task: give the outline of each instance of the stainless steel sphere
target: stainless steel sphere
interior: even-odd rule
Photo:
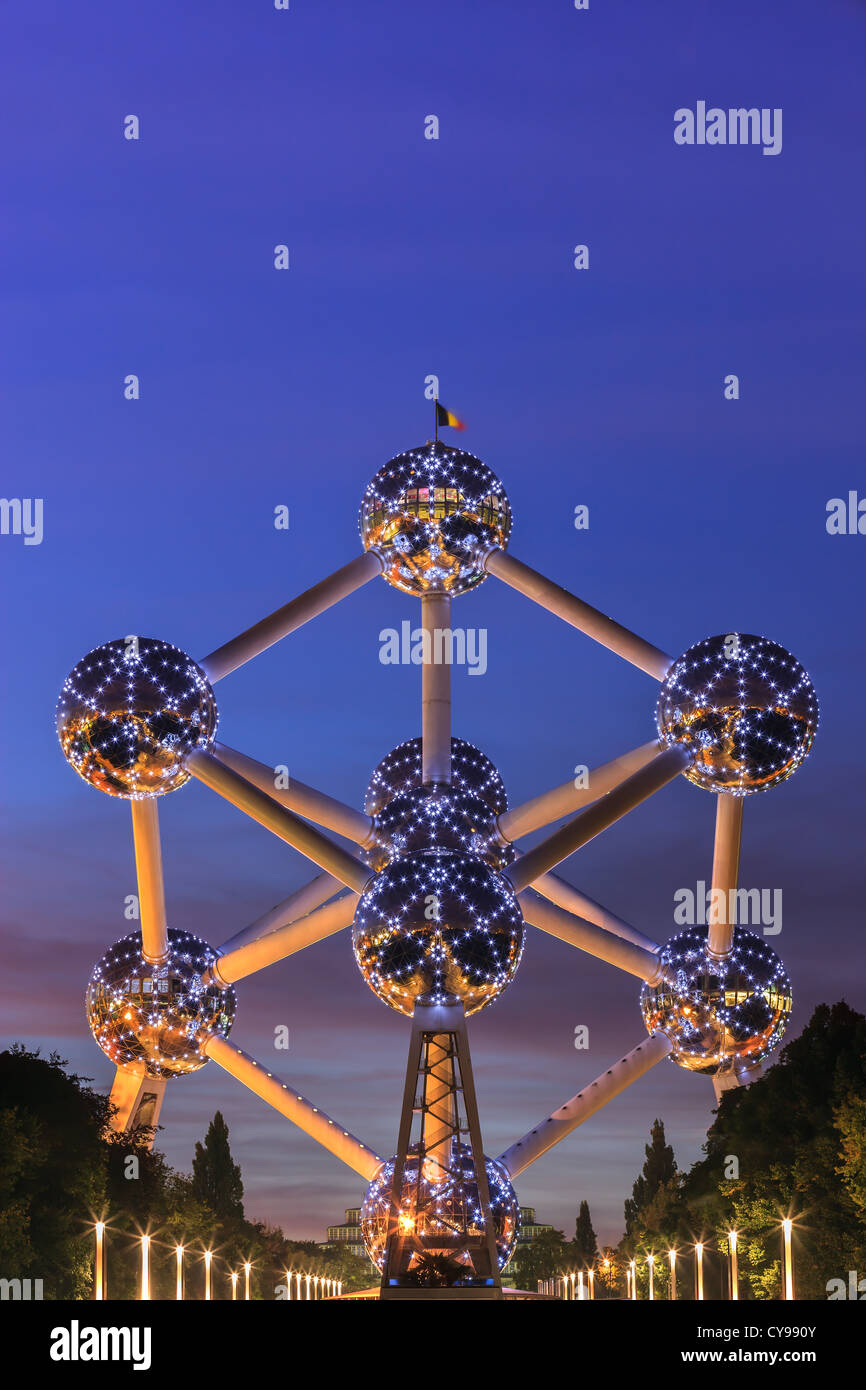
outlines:
[[[685,1069],[709,1075],[755,1065],[773,1051],[785,1033],[792,1006],[791,985],[781,960],[762,938],[736,926],[731,954],[721,963],[707,956],[707,927],[692,927],[673,937],[661,950],[662,962],[675,972],[676,984],[643,985],[641,996],[642,1013],[648,1033],[664,1032],[673,1043],[672,1060]]]
[[[454,850],[475,856],[494,868],[503,868],[515,858],[513,846],[502,838],[497,829],[496,818],[488,803],[475,794],[449,787],[415,787],[394,797],[374,819],[375,845],[365,853],[369,863],[378,871],[387,863],[408,853],[438,848]]]
[[[468,1280],[474,1273],[469,1242],[484,1236],[484,1229],[474,1165],[470,1146],[451,1140],[450,1176],[444,1181],[430,1182],[415,1144],[407,1155],[402,1179],[398,1218],[402,1234],[414,1248],[409,1272],[420,1254],[444,1254],[466,1266]],[[516,1247],[520,1226],[520,1211],[517,1196],[506,1170],[497,1162],[486,1157],[485,1162],[499,1268],[504,1268]],[[381,1271],[384,1266],[395,1158],[383,1163],[369,1184],[361,1210],[360,1224],[368,1256]]]
[[[94,1038],[105,1054],[119,1066],[143,1063],[147,1076],[165,1078],[196,1071],[208,1062],[202,1047],[211,1033],[226,1037],[235,1018],[236,998],[233,988],[202,987],[201,977],[218,955],[206,942],[185,931],[169,929],[169,959],[157,966],[143,959],[141,932],[136,932],[114,944],[93,969],[86,995],[87,1019]]]
[[[183,760],[192,749],[210,747],[217,729],[217,711],[213,691],[201,668],[179,648],[157,639],[131,637],[112,641],[95,649],[76,665],[63,684],[57,707],[57,728],[62,751],[76,772],[91,785],[108,794],[128,799],[152,798],[174,790],[189,779]]]
[[[353,925],[353,949],[365,982],[385,1004],[411,1017],[416,999],[422,996],[441,1002],[452,996],[462,1000],[467,1015],[490,1005],[514,978],[521,958],[525,933],[523,916],[511,883],[479,859],[452,851],[436,850],[404,856],[379,872],[358,902]]]
[[[365,797],[365,809],[368,815],[375,816],[397,795],[422,785],[422,739],[418,737],[402,742],[382,759],[373,772]],[[508,802],[504,784],[494,764],[473,745],[460,738],[451,738],[451,787],[455,790],[477,795],[489,805],[495,816],[507,811]]]
[[[657,710],[658,733],[670,745],[682,743],[694,753],[693,762],[683,775],[692,782],[711,791],[745,795],[761,791],[789,778],[805,759],[811,747],[818,724],[818,702],[812,683],[802,665],[779,645],[759,636],[731,633],[709,638],[692,647],[670,667],[661,687]]]
[[[377,551],[383,562],[383,575],[392,586],[414,595],[435,592],[457,595],[477,586],[486,576],[480,561],[491,546],[506,547],[511,527],[511,511],[505,491],[493,472],[477,457],[439,441],[415,448],[393,458],[379,470],[366,489],[360,510],[359,527],[365,549]]]

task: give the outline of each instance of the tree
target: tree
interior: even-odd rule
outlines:
[[[106,1156],[102,1139],[109,1113],[108,1099],[92,1092],[85,1078],[65,1072],[66,1063],[54,1052],[46,1059],[18,1044],[0,1054],[0,1208],[0,1264],[4,1277],[42,1279],[44,1299],[51,1300],[87,1297],[90,1289],[93,1248],[92,1223],[101,1216],[105,1194]]]
[[[624,1211],[627,1238],[631,1238],[640,1222],[641,1213],[655,1198],[660,1188],[676,1181],[677,1170],[672,1147],[666,1144],[664,1125],[658,1117],[652,1125],[650,1145],[645,1146],[645,1160],[641,1174],[634,1183],[632,1198],[626,1200]]]
[[[243,1186],[240,1167],[233,1161],[229,1145],[229,1131],[221,1112],[217,1111],[209,1126],[203,1145],[197,1141],[192,1167],[194,1195],[209,1205],[223,1223],[232,1224],[243,1220]]]
[[[573,1260],[571,1245],[566,1239],[563,1232],[552,1228],[543,1230],[527,1245],[518,1245],[511,1265],[515,1282],[522,1288],[534,1292],[538,1280],[558,1277],[571,1267]]]
[[[576,1224],[573,1248],[574,1258],[581,1267],[591,1267],[597,1258],[598,1250],[596,1235],[593,1228],[589,1207],[587,1200],[581,1200]]]

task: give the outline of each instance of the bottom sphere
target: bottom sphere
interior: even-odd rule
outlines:
[[[443,1182],[431,1183],[419,1169],[417,1146],[410,1150],[404,1166],[399,1215],[401,1230],[415,1248],[409,1268],[410,1273],[424,1255],[441,1255],[465,1267],[468,1279],[474,1274],[469,1244],[483,1235],[480,1201],[471,1150],[468,1145],[452,1141],[449,1177]],[[508,1174],[501,1164],[488,1158],[485,1162],[499,1267],[504,1269],[516,1246],[520,1223],[518,1199]],[[384,1266],[389,1213],[395,1158],[382,1165],[370,1183],[361,1210],[361,1229],[369,1257],[381,1271]]]

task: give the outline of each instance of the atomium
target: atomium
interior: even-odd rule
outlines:
[[[437,441],[405,452],[391,459],[373,478],[364,495],[358,524],[365,549],[377,551],[382,560],[384,577],[393,586],[409,594],[440,593],[459,595],[481,583],[486,578],[481,562],[491,546],[506,547],[511,527],[511,511],[505,491],[493,472],[476,456]]]
[[[353,943],[356,959],[366,983],[383,1002],[402,1013],[411,1015],[417,998],[430,997],[440,1002],[452,996],[461,1000],[468,1015],[492,1004],[515,976],[522,955],[525,932],[522,913],[511,883],[476,857],[445,850],[408,854],[380,871],[360,899],[354,918]]]
[[[186,654],[170,644],[156,639],[133,637],[111,641],[90,652],[72,670],[63,685],[57,706],[57,729],[63,753],[76,772],[89,784],[110,795],[130,799],[151,798],[175,790],[189,779],[183,760],[192,749],[210,747],[217,727],[217,711],[212,689],[201,668]]]
[[[480,1199],[470,1146],[452,1140],[448,1176],[444,1181],[431,1181],[418,1154],[418,1146],[412,1146],[405,1160],[399,1202],[399,1231],[418,1246],[409,1270],[421,1252],[446,1255],[471,1269],[471,1256],[468,1247],[459,1245],[459,1237],[482,1238],[484,1233]],[[504,1167],[497,1161],[485,1158],[490,1208],[499,1267],[504,1269],[516,1246],[520,1228],[520,1209],[514,1188]],[[381,1166],[369,1184],[361,1210],[360,1222],[366,1250],[372,1262],[381,1270],[384,1266],[391,1196],[396,1157]]]
[[[373,771],[364,799],[365,811],[372,817],[377,816],[394,797],[422,786],[422,738],[416,737],[403,742],[386,754]],[[487,803],[494,815],[501,815],[507,810],[508,802],[504,783],[493,762],[475,746],[460,738],[451,737],[451,787],[456,791],[476,795]]]
[[[517,975],[527,923],[643,980],[641,1010],[649,1036],[494,1160],[484,1159],[491,1195],[492,1230],[501,1268],[514,1250],[520,1218],[512,1180],[614,1096],[669,1055],[680,1068],[712,1076],[717,1095],[732,1085],[751,1084],[784,1033],[791,1009],[791,987],[781,962],[762,939],[721,921],[682,932],[662,947],[552,872],[556,866],[678,776],[717,793],[713,889],[736,893],[744,797],[791,777],[811,748],[819,719],[816,695],[803,667],[780,646],[763,638],[733,633],[702,640],[676,660],[507,553],[512,513],[501,483],[480,459],[437,442],[399,454],[379,471],[364,494],[359,519],[365,552],[198,662],[154,638],[123,638],[94,650],[73,669],[62,688],[56,721],[63,753],[81,778],[110,795],[131,800],[142,929],[113,946],[92,973],[86,1011],[95,1040],[118,1068],[116,1124],[135,1128],[136,1107],[159,1108],[164,1081],[215,1061],[349,1166],[369,1184],[361,1221],[370,1257],[383,1268],[388,1231],[403,1237],[390,1249],[442,1252],[467,1266],[467,1281],[494,1282],[472,1154],[481,1151],[465,1020],[498,999]],[[451,733],[451,667],[426,675],[421,734],[392,748],[374,769],[361,811],[292,778],[278,788],[267,768],[214,741],[218,716],[211,685],[380,573],[394,587],[423,599],[429,627],[450,621],[450,601],[493,575],[660,682],[655,708],[659,740],[631,748],[581,782],[571,775],[510,811],[500,772],[482,752]],[[391,1206],[394,1166],[228,1040],[235,1010],[235,991],[228,985],[350,926],[354,953],[363,980],[383,1004],[413,1018],[401,1132],[403,1174],[398,1213]],[[220,951],[166,925],[157,797],[182,785],[191,775],[313,861],[318,876],[232,936]],[[539,831],[545,836],[529,848],[510,843]],[[411,1142],[420,1115],[421,1139]]]
[[[782,1039],[792,1009],[791,983],[778,956],[762,939],[740,927],[735,928],[731,950],[721,961],[708,954],[707,928],[693,927],[671,938],[661,950],[661,961],[670,978],[656,986],[643,985],[640,1004],[648,1033],[662,1031],[674,1044],[670,1059],[683,1068],[708,1075],[751,1067],[764,1060]]]
[[[141,932],[133,933],[113,945],[94,968],[86,993],[87,1018],[93,1036],[106,1055],[119,1066],[142,1065],[150,1077],[170,1078],[198,1070],[208,1061],[202,1049],[211,1034],[226,1037],[234,1019],[236,1000],[233,988],[203,987],[201,977],[216,958],[215,950],[195,935],[174,928],[168,930],[168,958],[154,965],[143,957]]]
[[[811,747],[818,724],[818,702],[811,681],[801,664],[778,644],[761,637],[733,633],[710,638],[698,643],[672,664],[661,686],[657,715],[659,734],[668,744],[683,743],[694,752],[694,760],[684,775],[697,785],[713,791],[745,795],[761,791],[789,778],[805,759]]]

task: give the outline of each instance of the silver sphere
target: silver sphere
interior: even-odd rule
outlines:
[[[372,817],[377,816],[393,798],[422,785],[422,738],[416,737],[402,743],[393,749],[382,759],[373,772],[365,797],[365,811]],[[501,815],[508,809],[507,795],[501,777],[492,761],[473,745],[460,738],[451,738],[451,787],[455,790],[477,795],[488,804],[494,815]]]
[[[480,858],[491,867],[502,869],[516,857],[513,846],[499,835],[495,816],[487,802],[477,795],[448,786],[415,787],[394,797],[374,819],[375,844],[364,856],[377,871],[387,863],[408,853],[439,848],[453,850]]]
[[[711,791],[745,795],[762,791],[789,778],[807,757],[818,725],[818,702],[812,683],[802,665],[781,646],[762,637],[734,633],[715,636],[696,644],[673,663],[662,683],[657,710],[658,731],[668,745],[683,744],[694,753],[693,763],[682,774],[693,783]]]
[[[522,912],[510,882],[478,859],[451,851],[435,850],[405,856],[380,871],[359,900],[353,924],[353,948],[361,973],[371,989],[385,1004],[410,1017],[419,996],[441,1002],[453,997],[461,999],[468,1015],[491,1004],[514,978],[521,959],[525,934]]]
[[[232,987],[202,986],[201,977],[218,956],[212,947],[194,935],[177,929],[168,929],[169,957],[157,966],[143,959],[141,932],[135,932],[113,945],[94,968],[87,990],[86,1005],[88,1022],[95,1040],[106,1055],[119,1066],[143,1064],[147,1076],[165,1078],[196,1071],[208,1062],[203,1047],[211,1033],[226,1037],[234,1020],[237,999]]]
[[[785,1031],[792,1008],[791,985],[781,960],[762,938],[736,926],[731,953],[720,963],[710,958],[707,951],[707,927],[692,927],[673,937],[661,950],[661,961],[675,973],[676,984],[643,985],[640,1004],[648,1033],[664,1032],[673,1043],[672,1060],[685,1069],[709,1075],[751,1067],[775,1050]]]
[[[217,728],[217,710],[211,686],[200,667],[180,649],[157,639],[131,638],[113,640],[93,650],[75,666],[63,685],[57,706],[57,729],[63,753],[76,772],[91,785],[107,794],[128,799],[147,799],[173,791],[189,779],[183,760],[195,748],[209,749]]]
[[[481,559],[492,546],[506,547],[511,527],[510,505],[502,485],[490,469],[477,457],[439,441],[415,448],[393,458],[379,470],[366,489],[360,510],[359,527],[365,549],[377,551],[383,562],[383,575],[393,587],[414,595],[436,592],[458,595],[480,584],[486,578]]]
[[[415,1248],[409,1267],[410,1271],[420,1254],[443,1254],[466,1266],[468,1281],[473,1275],[471,1248],[485,1234],[471,1147],[452,1139],[449,1177],[444,1181],[430,1181],[414,1144],[405,1159],[399,1204],[402,1233]],[[503,1165],[486,1157],[485,1162],[499,1268],[505,1268],[516,1246],[520,1228],[520,1210],[515,1190]],[[368,1187],[361,1210],[360,1221],[367,1254],[381,1272],[384,1266],[395,1158],[380,1166]],[[466,1245],[461,1247],[458,1239],[465,1235]]]

